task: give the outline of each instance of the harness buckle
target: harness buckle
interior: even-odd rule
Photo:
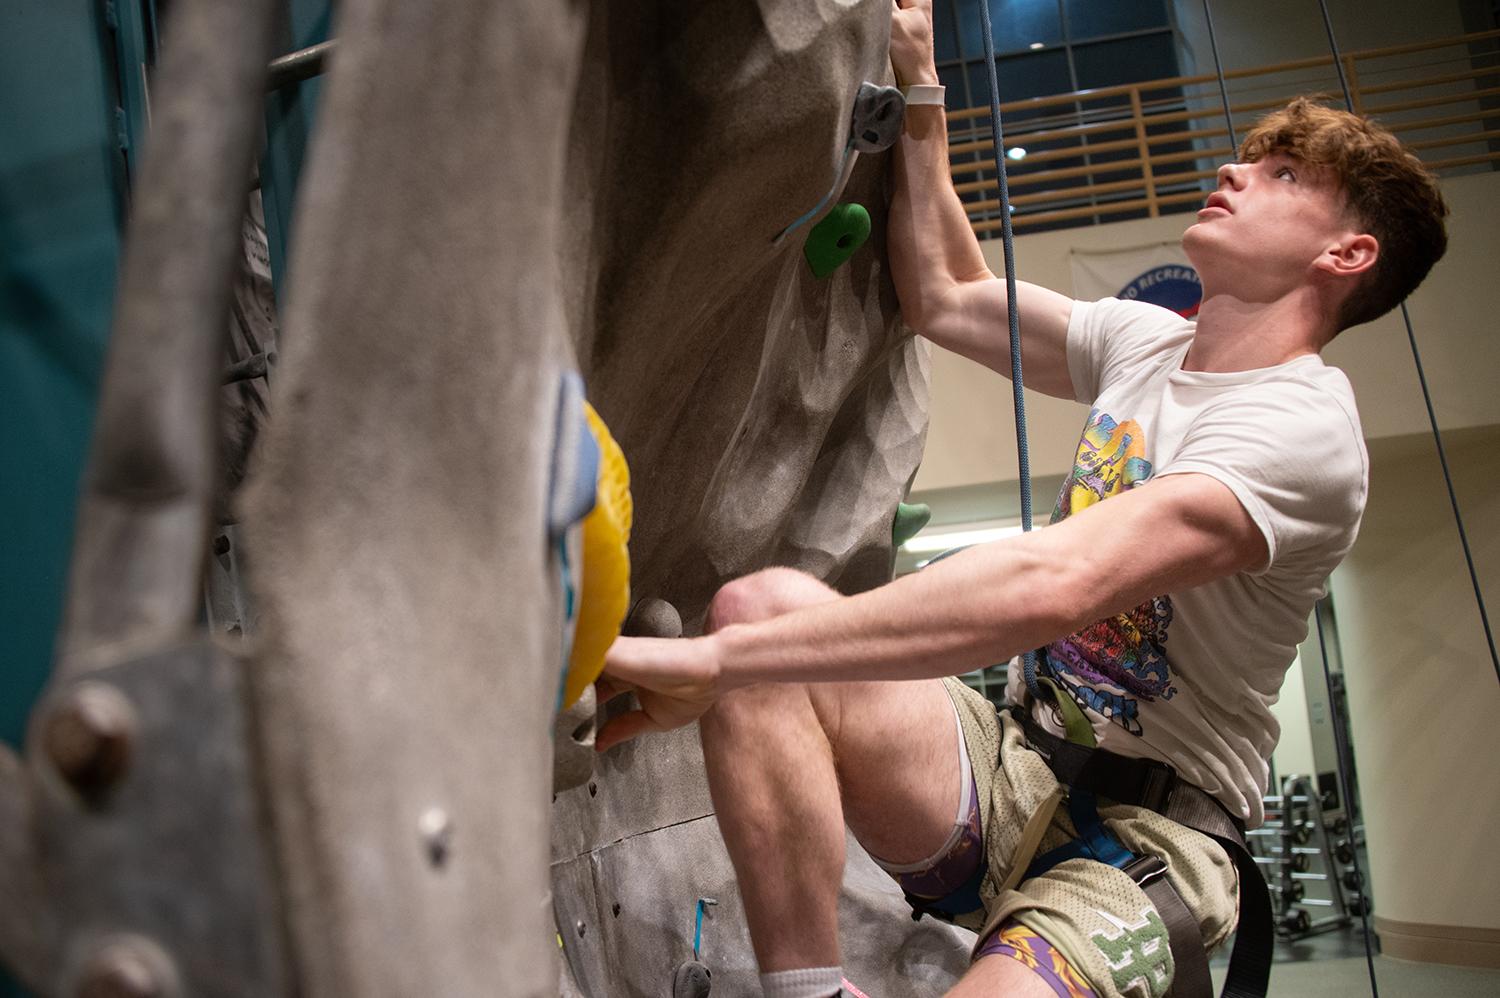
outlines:
[[[1144,760],[1140,806],[1159,813],[1165,809],[1179,780],[1178,774],[1173,767],[1155,760]]]
[[[1140,855],[1124,867],[1122,871],[1129,875],[1143,891],[1148,884],[1166,874],[1167,868],[1165,863],[1160,857],[1153,855]]]

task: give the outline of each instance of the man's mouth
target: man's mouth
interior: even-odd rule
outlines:
[[[1219,192],[1215,192],[1208,197],[1205,203],[1203,210],[1214,208],[1220,209],[1227,213],[1234,213],[1226,197]]]

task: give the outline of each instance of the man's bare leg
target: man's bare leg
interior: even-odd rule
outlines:
[[[1022,962],[1003,955],[987,955],[975,962],[956,985],[946,993],[945,998],[996,998],[1001,995],[1007,998],[1056,998],[1053,989],[1039,974]]]
[[[942,848],[952,831],[961,793],[957,738],[950,699],[939,681],[898,683],[767,684],[731,692],[700,720],[711,791],[726,845],[737,872],[756,955],[762,972],[840,965],[836,904],[844,872],[844,822],[871,853],[890,863],[920,862]],[[769,570],[729,584],[715,599],[709,618],[710,629],[767,618],[840,596],[810,577],[790,570]]]

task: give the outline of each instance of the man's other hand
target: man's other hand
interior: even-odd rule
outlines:
[[[618,637],[607,653],[604,674],[596,684],[600,705],[627,692],[636,692],[641,707],[612,717],[597,734],[595,748],[601,752],[643,733],[670,730],[691,723],[708,710],[717,698],[718,661],[715,643],[711,637],[675,639]]]
[[[934,58],[932,0],[892,0],[893,4],[890,47],[891,62],[899,83],[903,85],[939,84]]]

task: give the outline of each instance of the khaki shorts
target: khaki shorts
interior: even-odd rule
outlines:
[[[1121,870],[1093,860],[1071,859],[1034,878],[1020,879],[1034,857],[1075,838],[1064,801],[1064,791],[1041,756],[1027,746],[1018,722],[955,678],[944,681],[957,710],[976,782],[988,868],[980,893],[984,906],[982,925],[975,915],[968,920],[981,940],[1011,918],[1031,929],[1058,949],[1102,997],[1161,998],[1169,992],[1173,976],[1173,961],[1164,924],[1146,894]],[[1210,951],[1225,942],[1239,918],[1237,872],[1226,852],[1211,838],[1143,808],[1110,804],[1098,808],[1105,825],[1132,853],[1156,855],[1166,863],[1169,880],[1198,920],[1203,939]]]

